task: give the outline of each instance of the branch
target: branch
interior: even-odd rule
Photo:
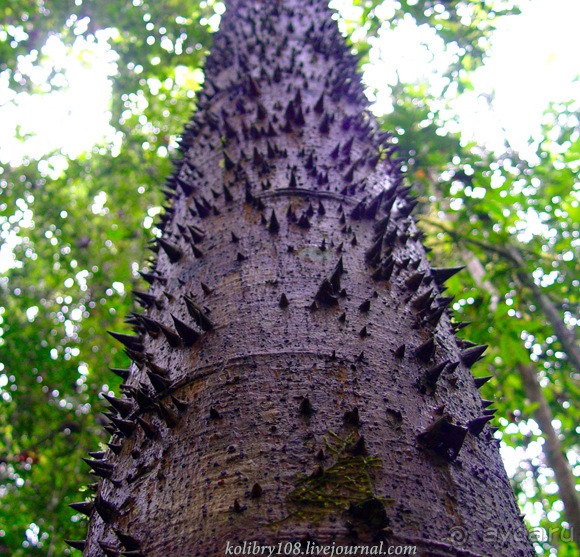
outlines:
[[[569,523],[572,536],[576,545],[580,550],[580,500],[575,489],[576,481],[557,435],[552,425],[553,416],[537,378],[537,369],[531,364],[526,365],[519,363],[518,368],[526,395],[532,403],[536,403],[537,407],[533,414],[544,436],[545,442],[543,451],[548,465],[554,472],[559,491],[559,495],[564,505],[566,519]]]
[[[528,274],[520,271],[516,273],[518,278],[524,286],[528,288],[536,305],[541,309],[561,344],[570,362],[578,374],[580,374],[580,349],[578,345],[576,336],[568,328],[562,319],[559,312],[553,303]],[[514,261],[521,267],[525,264],[523,259],[515,247],[509,246]]]
[[[485,268],[475,254],[465,248],[461,253],[461,257],[465,262],[468,270],[475,282],[477,286],[489,293],[491,299],[490,306],[491,311],[493,314],[497,310],[501,296],[498,290],[489,280],[485,278]]]

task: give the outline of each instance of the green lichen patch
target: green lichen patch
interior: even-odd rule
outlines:
[[[316,522],[333,512],[348,512],[352,518],[362,521],[374,529],[381,529],[389,523],[383,504],[393,502],[393,499],[377,497],[373,492],[371,473],[372,469],[380,466],[380,458],[375,455],[359,455],[355,449],[358,439],[353,433],[344,439],[332,431],[325,438],[327,452],[333,455],[334,463],[326,468],[319,466],[310,476],[299,478],[295,487],[287,496],[287,501],[298,509],[289,516],[297,516]]]

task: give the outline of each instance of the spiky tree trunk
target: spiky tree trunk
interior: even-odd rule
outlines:
[[[229,544],[298,542],[375,545],[379,542],[417,546],[418,556],[534,556],[488,423],[493,416],[477,390],[487,379],[474,379],[469,369],[486,347],[464,347],[454,335],[441,283],[456,270],[432,269],[410,215],[413,206],[390,144],[368,113],[356,67],[328,9],[320,2],[251,2],[230,2],[206,68],[207,78],[197,111],[182,138],[183,157],[169,182],[172,204],[163,217],[157,264],[143,277],[151,283],[148,293],[135,293],[147,312],[133,320],[137,336],[117,335],[133,361],[128,371],[116,370],[125,378],[123,399],[109,399],[117,414],[112,414],[110,451],[95,454],[89,464],[101,478],[95,500],[73,506],[91,517],[87,542],[77,542],[87,556],[116,555],[171,557],[224,554]],[[283,543],[281,554],[292,554]]]

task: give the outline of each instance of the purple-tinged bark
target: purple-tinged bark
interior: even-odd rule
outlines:
[[[163,238],[158,241],[158,259],[144,277],[151,285],[148,292],[135,294],[146,313],[130,317],[137,336],[116,336],[133,361],[128,371],[116,370],[125,379],[123,399],[112,401],[110,450],[89,464],[100,478],[95,501],[75,510],[91,516],[85,556],[116,555],[174,556],[223,555],[227,542],[255,541],[271,545],[286,541],[368,545],[380,542],[417,545],[417,555],[534,556],[478,392],[470,367],[480,358],[484,348],[465,346],[455,337],[442,284],[452,271],[431,268],[410,213],[415,205],[405,185],[388,135],[380,133],[368,112],[356,66],[327,8],[322,3],[288,1],[284,3],[234,2],[229,5],[206,67],[206,81],[197,110],[182,139],[183,156],[168,183],[171,206],[162,218]],[[452,537],[465,531],[465,540]]]

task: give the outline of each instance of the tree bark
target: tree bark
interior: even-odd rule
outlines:
[[[388,139],[380,133],[368,112],[356,66],[327,7],[318,2],[230,2],[206,67],[206,81],[197,110],[182,139],[183,156],[169,182],[171,205],[163,219],[158,258],[145,278],[152,284],[148,292],[137,294],[147,313],[131,317],[137,336],[116,335],[134,360],[125,376],[123,399],[110,399],[122,417],[111,416],[112,448],[89,463],[101,478],[95,500],[79,510],[91,515],[84,555],[95,557],[105,552],[152,556],[225,555],[228,545],[254,541],[275,546],[281,542],[376,546],[379,542],[417,546],[417,556],[535,556],[487,421],[471,367],[485,347],[459,349],[440,285],[453,271],[431,269],[410,213],[413,206]]]
[[[554,472],[558,486],[559,495],[564,505],[566,518],[570,525],[570,530],[575,543],[580,549],[580,501],[576,489],[576,481],[560,441],[552,425],[553,416],[538,381],[535,366],[519,364],[518,367],[526,394],[532,403],[536,403],[537,407],[533,413],[534,417],[543,433],[545,440],[545,446],[543,450],[548,465]]]

